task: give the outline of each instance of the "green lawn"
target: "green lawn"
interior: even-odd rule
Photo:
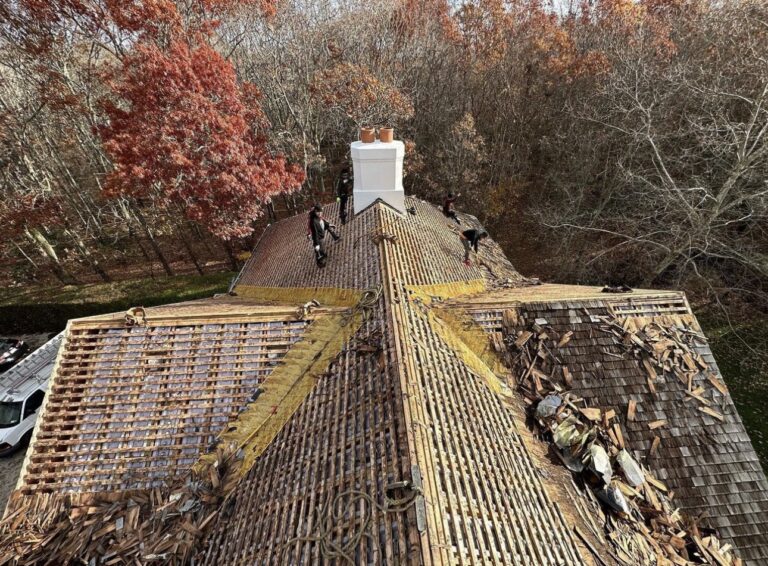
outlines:
[[[760,457],[764,470],[768,470],[768,321],[762,320],[736,326],[732,330],[725,320],[718,318],[712,318],[702,315],[701,322],[708,337],[714,355],[750,437]]]
[[[16,334],[40,332],[50,332],[62,330],[68,319],[125,310],[134,306],[152,306],[212,296],[217,293],[226,292],[235,272],[222,272],[213,274],[150,278],[110,283],[80,285],[76,286],[30,287],[0,290],[0,334]]]

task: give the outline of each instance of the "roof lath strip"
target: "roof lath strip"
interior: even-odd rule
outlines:
[[[219,437],[218,442],[225,445],[236,444],[244,453],[240,472],[243,476],[252,466],[255,460],[273,440],[312,390],[319,375],[325,371],[333,358],[338,354],[344,343],[358,330],[363,316],[358,313],[353,315],[341,314],[326,316],[314,321],[301,340],[290,349],[279,366],[272,372],[268,381],[261,389],[257,400],[253,402],[231,422]],[[216,459],[216,454],[212,453],[202,457],[198,465],[208,465]],[[317,300],[328,301],[325,296],[317,294]]]
[[[109,491],[158,486],[192,466],[228,423],[251,399],[256,388],[262,387],[293,345],[300,340],[310,320],[297,320],[295,309],[267,307],[263,313],[252,304],[247,315],[200,318],[191,313],[193,318],[151,317],[145,325],[127,327],[123,321],[75,321],[70,324],[60,353],[20,487],[27,492],[39,490]],[[325,314],[315,312],[310,318]]]

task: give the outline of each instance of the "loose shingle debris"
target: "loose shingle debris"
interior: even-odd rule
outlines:
[[[146,318],[146,310],[142,307],[132,307],[126,311],[125,316],[125,325],[128,327],[139,325],[145,325],[147,321]]]
[[[601,292],[606,293],[629,293],[633,292],[633,289],[625,284],[621,284],[623,285],[613,286],[607,285],[602,288]]]
[[[239,480],[240,456],[234,448],[219,447],[215,463],[201,467],[168,487],[128,492],[89,494],[36,493],[32,495],[14,494],[9,504],[7,516],[0,523],[0,565],[31,566],[75,564],[86,564],[90,566],[115,565],[188,565],[200,551],[206,530],[227,506],[225,502]]]
[[[724,418],[723,414],[710,406],[715,402],[707,397],[711,385],[723,395],[728,391],[725,384],[719,380],[702,356],[696,352],[696,342],[704,343],[704,337],[694,331],[678,325],[664,325],[654,322],[647,324],[640,329],[635,328],[630,318],[622,319],[603,318],[601,330],[613,336],[614,340],[625,351],[625,357],[638,360],[647,373],[648,387],[652,393],[656,393],[656,385],[668,378],[677,378],[685,387],[685,398],[680,400],[686,403],[694,401],[698,403],[698,410],[722,422]],[[648,424],[652,430],[667,425],[666,420],[659,420]]]
[[[303,320],[307,317],[316,309],[320,307],[320,303],[316,299],[312,299],[297,308],[296,315],[297,320]]]
[[[508,361],[519,376],[518,386],[531,410],[536,426],[554,453],[584,487],[584,496],[601,501],[605,518],[605,535],[612,545],[614,558],[626,565],[649,564],[667,565],[712,564],[723,566],[738,566],[743,562],[733,554],[730,544],[722,544],[713,531],[698,525],[696,520],[683,516],[673,503],[674,494],[628,451],[625,444],[625,434],[617,418],[618,410],[587,406],[583,399],[567,391],[572,375],[557,353],[570,339],[570,333],[557,334],[544,319],[537,319],[527,328],[507,335],[505,339]],[[651,324],[637,332],[617,321],[606,319],[604,329],[616,337],[617,342],[624,345],[627,356],[635,356],[646,368],[654,383],[672,374],[689,384],[689,392],[699,396],[699,388],[693,389],[693,375],[708,368],[692,348],[693,332]],[[653,429],[663,426],[666,421],[656,421],[650,425]],[[634,417],[635,403],[627,411]]]

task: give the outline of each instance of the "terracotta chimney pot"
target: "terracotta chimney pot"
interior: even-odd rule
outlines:
[[[379,138],[382,143],[389,143],[393,142],[394,138],[394,133],[393,128],[380,128],[379,133]]]
[[[375,129],[368,127],[362,127],[360,130],[360,140],[364,143],[373,143],[375,140]]]

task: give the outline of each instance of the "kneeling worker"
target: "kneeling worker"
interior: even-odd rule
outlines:
[[[488,233],[482,230],[476,229],[469,229],[464,231],[459,235],[465,250],[464,262],[467,266],[471,266],[470,257],[470,251],[473,247],[476,253],[478,253],[478,249],[479,241],[488,237]]]
[[[443,202],[442,211],[445,216],[452,219],[460,226],[461,223],[457,216],[455,211],[454,204],[457,199],[462,194],[455,195],[450,191],[447,196]]]

